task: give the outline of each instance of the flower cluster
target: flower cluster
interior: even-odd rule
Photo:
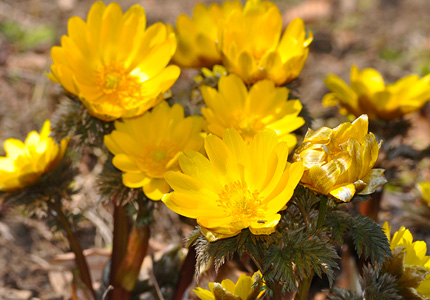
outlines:
[[[324,96],[323,101],[323,105],[330,106],[341,104],[340,112],[353,114],[357,117],[363,114],[368,114],[370,119],[393,120],[418,110],[427,102],[430,100],[430,74],[420,79],[417,75],[410,75],[399,80],[393,84],[385,84],[382,76],[376,70],[369,68],[360,71],[356,66],[352,66],[350,76],[351,86],[349,86],[337,76],[329,74],[325,81],[326,85],[333,92]]]
[[[206,67],[210,68],[217,64],[222,64],[222,57],[217,44],[225,19],[234,12],[242,10],[242,5],[240,1],[225,1],[220,5],[213,3],[208,7],[201,3],[197,4],[194,9],[192,19],[182,13],[177,19],[176,26],[178,41],[177,50],[172,60],[181,67],[188,68],[199,68]]]
[[[305,63],[309,51],[308,47],[313,38],[311,32],[307,38],[302,19],[295,19],[290,23],[282,36],[282,17],[279,10],[274,3],[268,1],[250,0],[243,6],[239,1],[225,2],[221,6],[213,4],[208,8],[200,4],[195,9],[192,20],[182,14],[177,21],[178,43],[178,50],[175,56],[175,61],[183,67],[211,67],[216,64],[222,63],[229,73],[234,73],[241,77],[245,83],[249,85],[264,79],[269,79],[279,86],[284,84],[298,77]]]
[[[242,275],[236,284],[229,280],[209,284],[210,291],[198,288],[194,291],[200,299],[260,299],[263,295],[262,284],[269,284],[277,300],[285,289],[282,285],[301,283],[300,288],[309,286],[314,273],[331,276],[337,254],[331,243],[341,241],[346,229],[356,232],[363,228],[378,231],[368,239],[376,244],[368,247],[360,237],[353,239],[357,250],[378,264],[390,253],[381,227],[369,219],[335,213],[339,202],[350,202],[355,195],[369,195],[385,183],[384,169],[376,168],[381,142],[368,129],[368,119],[391,120],[420,109],[430,98],[430,74],[421,79],[413,74],[387,86],[377,70],[351,68],[351,87],[334,75],[328,75],[325,83],[332,92],[324,97],[323,105],[341,104],[341,112],[355,115],[357,119],[332,128],[308,129],[303,141],[296,149],[300,127],[305,124],[306,111],[285,85],[298,77],[305,64],[313,37],[310,31],[307,35],[303,19],[291,20],[283,33],[282,14],[271,1],[249,0],[244,4],[235,0],[207,6],[198,3],[191,18],[184,15],[178,17],[175,29],[160,22],[147,27],[144,8],[136,4],[124,13],[116,2],[106,5],[100,1],[93,4],[85,21],[76,16],[68,21],[68,34],[62,37],[60,46],[53,47],[50,79],[62,85],[68,95],[77,99],[76,106],[88,110],[87,118],[98,125],[98,136],[104,136],[104,151],[111,154],[116,184],[130,195],[138,195],[136,216],[132,231],[123,226],[125,239],[114,238],[114,242],[132,241],[127,245],[114,245],[112,252],[112,270],[126,270],[126,285],[114,288],[115,297],[126,295],[133,289],[141,261],[146,251],[142,236],[149,238],[149,221],[153,200],[179,214],[197,220],[196,236],[191,235],[202,262],[204,249],[214,248],[206,257],[222,252],[216,265],[240,251],[247,254],[264,274],[257,272],[251,277]],[[50,122],[46,121],[40,133],[31,132],[24,143],[10,138],[5,143],[6,157],[0,157],[0,192],[12,192],[34,184],[45,174],[55,168],[64,156],[69,138],[62,140],[59,146],[50,136]],[[404,254],[403,266],[425,274],[416,289],[422,295],[430,297],[430,259],[424,242],[414,242],[411,233],[403,227],[391,237],[387,223],[384,227],[392,252]],[[202,116],[192,115],[193,111],[173,97],[170,104],[165,99],[180,74],[180,67],[170,64],[171,60],[181,67],[204,68],[194,90],[200,99]],[[131,221],[123,206],[115,204],[115,222]],[[65,224],[69,216],[62,216],[61,199],[50,206]],[[419,184],[424,200],[430,204],[430,184]],[[339,228],[327,225],[326,213],[338,216]],[[237,248],[218,250],[230,242],[241,244]],[[92,282],[88,275],[84,282],[91,292]],[[124,284],[111,275],[111,285]],[[83,125],[75,135],[89,129]],[[76,256],[80,248],[72,244]],[[287,243],[298,240],[290,249]],[[80,261],[80,273],[86,266]],[[73,117],[83,112],[77,108]],[[329,197],[340,201],[327,202]],[[130,193],[129,188],[140,189]],[[376,236],[382,242],[371,240]]]

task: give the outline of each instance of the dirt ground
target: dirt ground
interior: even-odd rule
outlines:
[[[310,54],[303,71],[296,91],[313,118],[312,124],[306,124],[315,129],[323,125],[333,127],[346,120],[333,108],[322,107],[321,99],[328,91],[322,80],[329,72],[349,81],[350,66],[355,63],[359,68],[372,67],[380,71],[388,81],[392,82],[413,72],[422,76],[430,72],[430,1],[423,0],[277,0],[277,4],[284,16],[284,24],[295,17],[302,17],[315,37],[310,49]],[[50,117],[63,96],[61,87],[49,81],[43,72],[49,72],[51,47],[59,44],[60,36],[67,33],[67,19],[75,15],[85,18],[92,1],[80,0],[0,0],[0,114],[0,144],[10,137],[24,139],[30,130],[39,130],[44,120]],[[61,233],[51,231],[44,218],[28,217],[22,208],[3,205],[0,209],[0,299],[63,299],[69,296],[68,283],[72,274],[68,271],[73,260],[68,252],[67,243]],[[99,163],[92,165],[91,160],[97,154],[87,153],[83,157],[80,167],[82,173],[75,182],[83,189],[70,205],[70,210],[85,211],[78,233],[90,260],[91,268],[99,279],[109,255],[112,225],[111,208],[108,204],[101,205],[93,189],[94,180],[101,167]],[[406,159],[402,161],[401,172],[395,176],[394,183],[386,191],[382,201],[382,209],[379,215],[380,222],[390,220],[396,229],[402,224],[406,205],[420,210],[419,196],[415,184],[420,181],[430,181],[430,158],[426,157],[418,160]],[[181,223],[176,215],[157,203],[157,222],[150,242],[153,252],[164,253],[173,245],[181,245],[181,238],[193,228]],[[149,23],[160,21],[174,24],[176,17],[183,12],[190,15],[195,4],[202,1],[190,0],[124,0],[119,2],[124,10],[137,2],[145,8]],[[430,107],[428,102],[424,110],[407,117],[412,125],[409,135],[403,142],[417,149],[424,149],[430,145]],[[185,71],[173,89],[173,93],[181,93],[193,72]],[[412,230],[417,231],[418,237],[430,242],[429,227],[419,227],[418,223],[411,222]],[[238,273],[234,266],[228,265],[222,274],[237,279]],[[317,295],[314,299],[324,299],[324,295]]]

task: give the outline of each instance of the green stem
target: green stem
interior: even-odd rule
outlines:
[[[87,262],[83,254],[83,251],[79,242],[74,232],[71,227],[69,222],[62,209],[57,205],[53,203],[49,203],[49,208],[55,212],[55,216],[52,212],[50,214],[57,220],[66,233],[66,236],[68,240],[71,251],[75,254],[75,261],[79,271],[80,277],[82,281],[86,286],[90,292],[94,299],[96,299],[96,297],[92,284],[91,276],[89,270]]]
[[[314,272],[312,271],[309,277],[307,277],[302,280],[299,285],[299,289],[294,298],[294,300],[306,300],[308,299],[309,291],[311,284],[313,278]],[[323,225],[325,220],[327,209],[327,205],[328,197],[324,196],[323,195],[320,201],[319,212],[317,223],[317,228],[322,228]]]
[[[271,288],[273,292],[273,299],[276,300],[282,300],[282,293],[281,284],[280,286],[279,282],[277,282],[272,286],[271,287]]]
[[[273,284],[274,285],[270,285],[270,288],[273,292],[273,299],[276,300],[282,300],[282,288],[278,281]],[[261,272],[263,272],[262,266],[261,265],[254,255],[250,252],[247,252],[248,254],[255,264],[260,271]],[[264,273],[263,276],[264,278]]]
[[[326,214],[327,209],[327,205],[328,197],[324,196],[323,196],[320,202],[319,212],[317,224],[317,228],[321,228],[323,226]]]
[[[263,272],[263,270],[260,263],[259,262],[254,256],[251,252],[247,252],[248,254],[255,264],[260,271],[261,272]]]
[[[313,273],[312,274],[310,278],[308,278],[306,277],[300,284],[298,293],[295,296],[294,300],[307,300],[308,298],[310,286],[312,281]]]

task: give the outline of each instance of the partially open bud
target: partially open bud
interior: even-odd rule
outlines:
[[[303,162],[305,169],[301,182],[310,189],[325,195],[331,195],[341,201],[350,201],[355,194],[371,194],[380,186],[387,182],[383,174],[384,169],[372,169],[376,162],[381,144],[377,142],[373,133],[368,133],[368,120],[367,115],[362,115],[352,123],[344,123],[333,129],[323,127],[315,131],[309,129],[301,146],[299,146],[293,157],[294,161],[299,161]]]

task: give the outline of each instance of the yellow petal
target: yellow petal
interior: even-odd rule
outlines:
[[[242,274],[239,278],[235,286],[233,294],[240,297],[240,299],[246,299],[250,295],[253,290],[253,283],[254,283],[251,277],[246,275],[247,274]]]
[[[252,221],[249,228],[252,234],[259,235],[265,234],[263,235],[269,235],[274,232],[275,232],[276,228],[276,226],[279,222],[280,218],[280,214],[276,214],[272,216],[268,216],[266,219],[262,220],[258,220],[253,222]]]
[[[136,172],[140,170],[138,166],[134,160],[127,155],[125,154],[120,153],[113,158],[112,162],[114,166],[122,171],[129,172]]]
[[[373,169],[361,180],[366,183],[366,187],[357,194],[369,194],[373,193],[376,189],[386,183],[387,181],[383,174],[385,170],[383,169]]]
[[[339,101],[343,104],[347,105],[352,108],[356,109],[357,107],[357,101],[358,97],[356,93],[341,79],[338,77],[334,75],[329,74],[325,80],[323,81],[326,85],[333,93]]]
[[[337,161],[333,160],[323,165],[317,165],[313,166],[309,169],[308,176],[311,182],[313,187],[318,191],[324,194],[328,194],[329,192],[335,184],[337,180],[341,173],[342,168],[341,164]]]
[[[123,176],[122,180],[124,185],[131,188],[139,188],[144,186],[150,183],[151,179],[148,177],[143,173],[124,173]]]
[[[216,193],[222,190],[222,186],[217,178],[214,173],[211,165],[208,159],[204,157],[201,153],[194,151],[189,150],[185,150],[179,157],[179,163],[182,170],[185,174],[192,174],[191,176],[195,179],[200,182],[204,182],[212,191]]]
[[[166,194],[170,191],[170,187],[164,179],[159,179],[153,178],[149,183],[143,186],[143,191],[145,194],[149,199],[157,201],[157,200],[161,200],[165,194]]]
[[[201,226],[201,231],[207,240],[211,242],[217,241],[217,240],[231,237],[236,235],[242,230],[235,228],[213,228],[209,229],[202,227]]]
[[[339,187],[336,188],[330,191],[330,194],[339,200],[343,201],[344,202],[349,202],[352,198],[354,195],[356,191],[354,184],[349,184]]]
[[[211,163],[213,169],[216,175],[221,180],[221,184],[224,185],[241,179],[242,176],[237,164],[233,160],[233,155],[231,151],[223,141],[217,137],[213,135],[209,135],[205,141],[205,149]]]
[[[323,106],[327,106],[328,107],[338,105],[340,101],[339,100],[336,96],[336,93],[328,93],[323,97],[322,102]]]
[[[199,287],[198,287],[192,291],[202,300],[215,300],[214,294],[211,292],[207,290],[203,289]]]

